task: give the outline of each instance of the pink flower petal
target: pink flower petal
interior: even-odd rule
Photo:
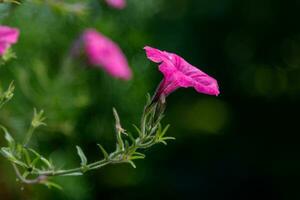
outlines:
[[[147,46],[143,49],[145,49],[147,57],[152,61],[160,64],[158,69],[164,74],[164,79],[159,86],[157,90],[157,96],[162,94],[166,96],[178,88],[182,87],[186,88],[189,87],[193,87],[197,92],[206,94],[211,95],[219,95],[219,90],[218,85],[216,80],[203,72],[199,69],[193,66],[179,56],[173,53],[169,53],[165,51],[161,51],[157,49]]]
[[[111,6],[112,7],[116,8],[117,9],[122,9],[126,7],[126,1],[124,0],[106,0],[107,4]]]
[[[9,47],[10,46],[6,43],[2,42],[0,42],[0,56],[2,56]]]
[[[17,42],[19,35],[19,30],[15,28],[13,28],[6,26],[0,26],[0,55],[3,55],[8,48],[10,48],[11,44],[15,44]]]
[[[84,47],[84,49],[90,63],[93,65],[101,67],[106,71],[113,76],[121,79],[128,80],[132,77],[132,73],[125,56],[119,46],[109,39],[100,33],[93,29],[87,29],[82,36],[82,40]]]

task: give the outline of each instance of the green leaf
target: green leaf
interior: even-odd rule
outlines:
[[[131,156],[130,159],[133,160],[140,159],[144,159],[146,157],[144,156]]]
[[[0,151],[1,154],[6,158],[10,160],[11,159],[15,159],[9,148],[5,147],[2,147]]]
[[[34,167],[35,167],[37,163],[41,158],[40,156],[35,158],[34,158],[32,162],[29,164]]]
[[[125,140],[125,149],[128,149],[130,145],[129,144],[128,140]]]
[[[136,168],[136,166],[132,160],[128,160],[127,162],[134,168]]]
[[[6,128],[0,125],[0,127],[3,131],[5,135],[5,140],[7,141],[10,148],[13,149],[15,148],[15,141],[11,135],[9,133]]]
[[[1,93],[0,94],[0,108],[2,108],[2,106],[12,99],[12,98],[14,95],[14,91],[15,87],[14,86],[13,81],[12,81],[9,86],[7,90],[5,92]],[[1,66],[1,62],[0,64]]]
[[[146,157],[145,154],[143,154],[139,152],[134,152],[133,155],[136,156],[140,156],[144,158]]]
[[[167,124],[161,133],[160,132],[160,137],[163,137],[166,133],[168,130],[170,126],[169,123],[168,126]]]
[[[37,157],[42,157],[40,154],[33,149],[29,148],[26,148],[31,152]]]
[[[29,175],[30,175],[30,172],[26,171],[21,175],[25,178]]]
[[[32,166],[35,166],[38,161],[41,160],[49,169],[53,169],[54,168],[53,164],[37,152],[33,149],[29,148],[27,148],[30,152],[34,154],[36,157],[31,163]]]
[[[98,144],[97,144],[100,149],[101,150],[103,154],[105,159],[108,160],[109,158],[109,156],[107,152],[103,147],[102,145]]]
[[[52,163],[50,163],[52,162],[46,159],[46,158],[41,156],[40,159],[45,165],[48,165],[46,166],[50,169],[53,169],[54,167]]]
[[[73,173],[61,175],[62,176],[80,176],[84,174],[80,172],[75,172]]]
[[[146,95],[146,105],[150,105],[150,104],[152,100],[151,96],[148,92]]]
[[[23,145],[19,144],[17,144],[15,149],[15,153],[18,158],[21,158],[21,156],[23,152]]]
[[[163,145],[167,145],[167,142],[163,141],[165,140],[161,140],[158,142],[165,144]]]
[[[76,146],[77,150],[77,152],[81,160],[81,166],[86,166],[87,164],[87,159],[81,148],[78,146]]]
[[[42,183],[47,186],[49,188],[55,188],[61,190],[63,190],[63,188],[59,185],[53,182],[47,181]]]
[[[159,142],[164,143],[162,144],[167,145],[166,139],[167,140],[174,140],[177,138],[171,137],[162,137],[164,138],[160,138]]]
[[[175,140],[177,138],[173,137],[164,137],[160,139],[164,140]]]
[[[50,163],[52,162],[48,160],[33,149],[29,148],[27,148],[29,151],[33,153],[36,157],[32,162],[31,165],[35,166],[35,165],[40,159],[49,169],[53,169],[54,167],[52,163]]]
[[[15,158],[13,160],[9,160],[12,162],[22,167],[27,168],[29,167],[24,163],[20,161]]]
[[[136,144],[136,140],[135,139],[131,133],[127,133],[130,140],[132,141],[133,145],[135,145]]]
[[[136,130],[141,137],[143,134],[141,130],[134,124],[133,125],[133,126]]]
[[[16,158],[12,152],[11,152],[10,148],[4,147],[2,147],[0,151],[1,154],[10,161],[16,164],[25,168],[29,167],[24,163]]]
[[[25,154],[25,159],[28,165],[32,164],[31,163],[31,159],[29,154],[26,148],[24,148],[22,149],[24,156]]]
[[[10,60],[16,58],[16,54],[13,52],[12,48],[8,48],[4,53],[1,57],[0,55],[0,66],[3,65]],[[15,2],[15,3],[18,1],[14,1],[2,0],[3,1],[0,0],[0,4],[2,2]]]

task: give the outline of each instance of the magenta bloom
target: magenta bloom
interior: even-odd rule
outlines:
[[[9,49],[11,45],[17,42],[19,35],[19,30],[15,28],[13,28],[6,26],[1,26],[0,24],[0,56],[1,56],[5,53],[7,49]]]
[[[111,75],[115,77],[123,79],[128,80],[132,77],[132,73],[127,61],[127,60],[119,46],[109,39],[100,33],[93,29],[87,29],[83,34],[81,38],[81,42],[83,45],[84,50],[90,64],[101,67]]]
[[[121,9],[125,8],[126,4],[126,1],[124,0],[106,0],[107,4],[111,6],[112,7],[116,8],[117,9]]]
[[[146,46],[144,48],[146,52],[148,58],[152,61],[160,64],[158,69],[164,74],[164,78],[158,87],[156,94],[154,98],[156,100],[163,95],[165,97],[177,89],[181,87],[187,88],[188,87],[193,87],[197,92],[206,94],[211,95],[219,95],[219,90],[218,85],[216,80],[190,64],[178,55]]]

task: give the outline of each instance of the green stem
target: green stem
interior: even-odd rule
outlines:
[[[122,132],[117,128],[117,147],[115,151],[111,153],[103,159],[83,166],[70,169],[62,170],[46,170],[35,168],[28,173],[37,177],[34,179],[27,179],[23,176],[21,174],[17,166],[13,164],[15,170],[18,178],[23,182],[29,184],[41,183],[47,180],[48,177],[60,176],[75,175],[75,173],[79,173],[83,174],[89,171],[98,169],[110,164],[127,163],[132,163],[131,157],[140,149],[145,149],[150,147],[160,142],[156,140],[155,134],[157,134],[158,126],[161,119],[162,112],[158,112],[159,118],[158,116],[157,120],[155,115],[157,111],[156,108],[157,105],[150,105],[148,104],[145,108],[142,116],[141,123],[141,130],[139,135],[131,145],[125,147],[124,142],[122,138]],[[26,134],[23,144],[24,148],[28,144],[31,138],[35,128],[31,126]],[[117,124],[120,125],[117,116]]]
[[[33,126],[30,126],[30,127],[26,134],[23,142],[23,146],[26,147],[30,141],[32,136],[35,129]]]

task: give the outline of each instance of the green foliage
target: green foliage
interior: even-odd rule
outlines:
[[[0,90],[0,108],[1,109],[3,105],[7,103],[9,101],[10,101],[14,94],[14,91],[15,87],[13,82],[11,82],[8,88],[5,92],[4,91],[2,94]]]
[[[36,184],[40,183],[50,187],[61,189],[61,186],[47,180],[51,177],[58,176],[77,176],[82,175],[88,171],[98,169],[108,164],[127,163],[136,168],[134,160],[140,159],[144,159],[145,155],[138,150],[142,149],[146,149],[158,143],[166,144],[166,140],[175,139],[171,137],[164,137],[169,125],[168,125],[162,130],[160,122],[163,117],[163,113],[164,101],[152,102],[149,97],[141,119],[141,129],[134,125],[139,137],[135,138],[129,133],[126,133],[125,129],[123,129],[120,122],[120,118],[115,108],[113,108],[113,114],[115,118],[116,137],[117,139],[116,148],[114,152],[108,153],[101,145],[97,144],[105,157],[101,160],[90,163],[89,164],[86,156],[81,147],[77,146],[76,145],[77,153],[81,160],[80,167],[66,170],[60,169],[56,169],[52,162],[44,157],[34,149],[27,147],[35,130],[40,126],[45,125],[44,121],[45,119],[43,110],[38,112],[35,108],[30,128],[29,128],[22,144],[16,143],[14,138],[9,133],[5,127],[1,126],[0,127],[4,133],[4,137],[8,143],[8,147],[2,147],[0,152],[12,165],[16,172],[17,177],[24,183],[31,184]],[[27,176],[34,176],[34,178],[28,179]],[[23,172],[21,173],[20,168]]]
[[[81,165],[83,168],[86,167],[87,163],[87,159],[81,148],[78,146],[76,146],[77,150],[77,152],[81,160]]]
[[[0,56],[0,67],[9,61],[16,58],[16,55],[11,48],[8,48],[2,56]]]

